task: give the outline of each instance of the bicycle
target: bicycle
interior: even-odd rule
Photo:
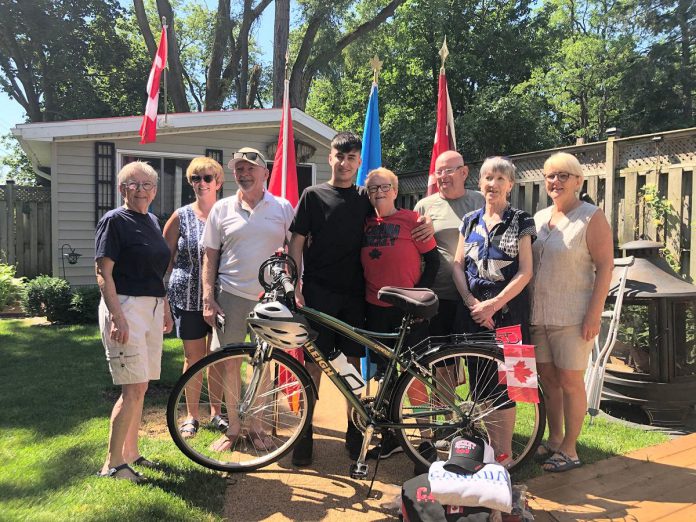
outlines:
[[[167,421],[170,434],[181,451],[196,463],[218,471],[252,471],[271,464],[290,452],[309,427],[317,395],[316,387],[304,366],[283,350],[299,347],[318,365],[351,405],[351,420],[364,435],[360,455],[349,471],[352,478],[366,478],[368,471],[365,456],[374,432],[392,429],[406,454],[416,463],[427,466],[434,460],[447,458],[450,440],[459,435],[478,435],[487,438],[499,408],[509,402],[502,386],[498,385],[498,363],[503,361],[502,350],[492,333],[428,338],[412,347],[404,343],[414,322],[428,319],[437,313],[438,299],[431,290],[385,287],[380,291],[381,299],[402,309],[405,314],[399,331],[384,333],[356,328],[307,306],[296,308],[294,297],[297,269],[291,257],[279,252],[263,263],[259,270],[259,280],[264,289],[264,295],[246,321],[257,342],[225,346],[196,363],[183,374],[171,393],[167,409]],[[384,356],[389,361],[374,397],[358,398],[346,381],[313,343],[315,336],[309,322],[322,324]],[[214,443],[222,434],[211,426],[203,427],[194,438],[183,438],[178,426],[186,417],[186,388],[192,383],[201,383],[201,413],[211,398],[210,387],[219,379],[224,392],[223,410],[229,419],[238,419],[243,431],[222,450]],[[539,404],[517,403],[513,439],[513,451],[508,468],[513,472],[532,456],[540,441],[545,427],[545,409],[541,389]],[[260,448],[252,439],[260,427],[274,444]],[[379,340],[394,341],[392,349]]]

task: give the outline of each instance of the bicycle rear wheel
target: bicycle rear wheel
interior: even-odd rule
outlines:
[[[253,357],[257,347],[253,345],[233,345],[207,356],[187,370],[178,381],[169,398],[167,410],[167,423],[170,434],[175,443],[186,456],[202,466],[221,471],[248,471],[258,469],[279,459],[288,453],[307,427],[314,408],[315,396],[309,375],[304,367],[288,354],[276,349],[267,362],[256,363]],[[198,389],[201,397],[196,401],[201,420],[210,418],[210,402],[221,403],[222,417],[234,425],[237,418],[242,429],[234,440],[218,430],[211,424],[202,422],[197,434],[189,438],[183,437],[179,428],[187,418]],[[187,408],[187,390],[189,394],[189,403]],[[229,442],[219,446],[227,438]]]
[[[439,389],[426,386],[408,373],[402,374],[397,382],[391,402],[391,417],[394,422],[413,425],[396,431],[397,436],[406,452],[414,462],[427,466],[434,460],[447,460],[451,440],[457,436],[478,435],[492,442],[509,440],[510,431],[512,435],[510,462],[507,468],[513,471],[518,468],[530,457],[539,445],[545,426],[545,408],[542,392],[539,404],[510,401],[504,387],[498,384],[498,362],[503,360],[502,355],[483,348],[464,345],[443,346],[438,352],[424,356],[419,363],[430,370],[443,385]],[[445,395],[459,407],[461,414],[448,407],[442,399]]]

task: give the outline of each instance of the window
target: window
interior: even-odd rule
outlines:
[[[303,190],[313,184],[313,178],[314,178],[312,165],[297,165],[298,191],[298,197],[302,195]],[[269,173],[272,173],[273,167],[274,162],[270,161],[267,162]],[[269,176],[269,182],[270,180],[270,174]]]
[[[150,206],[149,211],[158,216],[161,220],[165,220],[179,207],[190,203],[196,199],[186,180],[185,173],[192,157],[166,157],[143,155],[138,153],[122,152],[121,161],[122,166],[134,161],[142,161],[152,166],[159,175],[159,179],[156,197]]]

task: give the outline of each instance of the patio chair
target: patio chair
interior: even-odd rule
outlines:
[[[626,282],[629,268],[634,262],[634,256],[614,259],[614,269],[619,275],[616,285],[610,289],[609,294],[615,296],[613,309],[602,312],[602,324],[601,333],[596,338],[585,376],[585,385],[588,401],[588,413],[590,417],[590,424],[598,414],[601,398],[606,366],[617,339]],[[604,343],[600,346],[600,337],[604,337]],[[601,334],[606,332],[605,337]]]

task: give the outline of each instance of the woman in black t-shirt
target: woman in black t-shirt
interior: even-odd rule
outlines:
[[[95,245],[96,277],[102,296],[99,308],[99,319],[101,335],[114,384],[122,385],[122,392],[111,413],[108,453],[99,476],[123,479],[138,482],[144,480],[141,474],[131,468],[130,464],[153,468],[153,463],[141,455],[138,448],[138,432],[141,421],[144,396],[150,380],[159,379],[163,337],[163,333],[171,331],[173,323],[163,281],[170,257],[169,248],[164,240],[156,217],[147,211],[157,192],[158,174],[149,164],[133,161],[120,170],[117,180],[124,205],[105,214],[97,225]]]

